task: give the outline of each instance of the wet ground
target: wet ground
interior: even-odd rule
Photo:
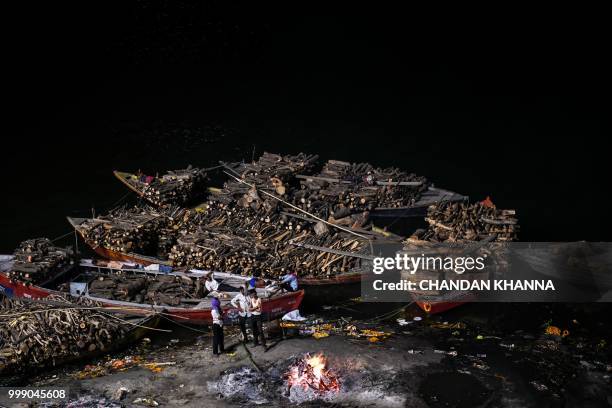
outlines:
[[[610,334],[606,318],[610,307],[571,305],[518,304],[513,305],[481,304],[465,305],[445,314],[428,318],[412,305],[400,310],[396,304],[379,305],[354,303],[318,312],[325,319],[351,316],[358,325],[392,333],[388,338],[378,341],[333,334],[326,338],[296,337],[284,339],[271,327],[270,350],[238,344],[235,328],[226,328],[226,342],[230,347],[230,354],[213,357],[207,329],[180,327],[168,323],[162,326],[174,332],[150,334],[150,339],[119,354],[95,361],[58,369],[22,379],[12,379],[15,385],[68,387],[73,401],[62,406],[180,406],[189,407],[212,406],[283,406],[299,402],[302,406],[443,407],[567,407],[600,407],[612,405]],[[283,375],[294,362],[305,354],[322,352],[329,358],[328,365],[341,379],[340,392],[317,395],[297,395],[289,391]],[[142,358],[131,368],[107,369],[106,375],[91,378],[97,367],[107,365],[110,358]],[[86,363],[90,364],[88,373],[83,371]],[[397,318],[407,321],[402,326]]]

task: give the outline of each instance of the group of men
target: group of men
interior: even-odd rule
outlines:
[[[259,297],[256,289],[259,278],[253,277],[240,287],[239,292],[230,302],[232,306],[238,310],[239,324],[242,336],[242,342],[248,343],[247,324],[250,322],[253,337],[253,347],[260,346],[260,339],[263,346],[267,351],[266,340],[263,329],[262,306],[262,301]],[[223,313],[218,296],[219,283],[213,277],[211,272],[206,277],[204,284],[205,288],[204,296],[210,294],[213,298],[211,305],[212,307],[211,312],[213,320],[213,354],[217,356],[225,352],[224,344],[223,321]],[[278,288],[272,292],[272,295],[281,290],[292,292],[298,290],[297,276],[292,273],[284,276]]]

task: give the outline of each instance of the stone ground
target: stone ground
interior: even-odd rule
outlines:
[[[82,398],[64,406],[81,407],[144,406],[155,402],[161,406],[177,407],[240,406],[293,406],[282,376],[294,359],[308,353],[323,352],[329,359],[329,366],[341,378],[341,392],[319,401],[304,401],[303,406],[441,407],[612,406],[610,353],[608,331],[591,333],[591,328],[570,327],[570,335],[564,338],[545,334],[542,327],[528,324],[523,309],[514,312],[518,323],[514,324],[507,318],[500,318],[498,309],[482,313],[483,305],[473,305],[449,314],[413,322],[414,310],[402,314],[411,324],[399,327],[394,318],[376,327],[394,333],[382,342],[370,343],[365,339],[336,335],[317,340],[312,337],[274,338],[268,351],[239,344],[233,328],[227,328],[226,341],[231,353],[217,357],[212,356],[209,333],[177,328],[170,334],[152,337],[153,341],[132,348],[112,357],[141,356],[149,362],[166,363],[158,373],[139,365],[96,378],[74,379],[85,364],[57,369],[29,378],[19,385],[69,388],[72,396]],[[586,324],[588,317],[577,312],[574,319],[566,319],[562,324]],[[531,320],[542,322],[548,313],[538,312]],[[245,374],[247,379],[232,382],[236,374]],[[122,387],[127,391],[118,399]],[[104,359],[90,364],[104,363]],[[0,404],[11,405],[0,399]],[[527,328],[515,329],[522,324]]]

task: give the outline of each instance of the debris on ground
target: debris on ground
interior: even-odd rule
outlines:
[[[158,402],[151,398],[138,398],[133,401],[134,404],[149,407],[155,407],[160,406]]]

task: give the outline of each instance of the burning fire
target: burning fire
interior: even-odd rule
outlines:
[[[294,365],[290,369],[286,374],[289,389],[295,386],[301,386],[305,390],[311,389],[317,392],[323,393],[330,391],[339,391],[340,383],[337,376],[331,370],[327,368],[327,358],[321,353],[311,356],[307,354]]]

